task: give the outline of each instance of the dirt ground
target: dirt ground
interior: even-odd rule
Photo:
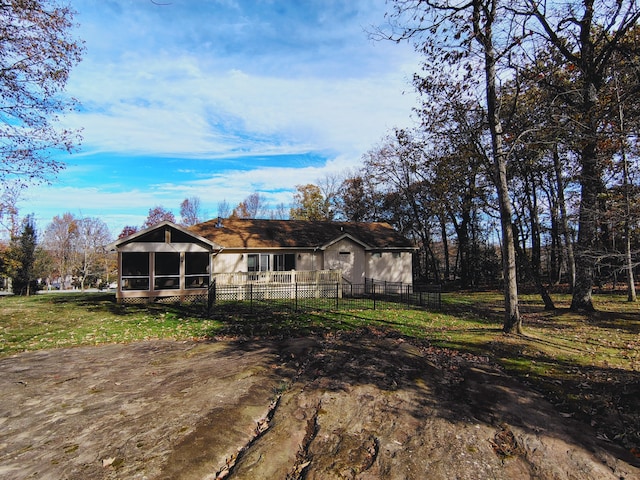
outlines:
[[[484,358],[460,354],[381,335],[361,332],[312,338],[261,341],[233,340],[175,342],[161,341],[42,351],[0,359],[0,478],[7,479],[340,479],[640,479],[638,460],[598,438],[591,428],[561,415],[539,395],[510,378]]]

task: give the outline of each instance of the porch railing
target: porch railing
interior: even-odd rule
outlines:
[[[251,312],[257,304],[271,308],[279,308],[286,307],[296,311],[303,309],[324,310],[396,308],[409,308],[416,306],[437,309],[441,309],[441,292],[439,286],[415,291],[412,285],[393,282],[369,281],[365,284],[339,283],[327,283],[305,284],[249,283],[241,285],[222,284],[218,285],[215,279],[209,287],[208,296],[207,313],[210,317],[214,312],[214,306],[225,309],[233,305],[247,307]]]
[[[327,283],[337,283],[341,282],[342,276],[341,270],[296,271],[293,270],[289,271],[271,271],[249,272],[218,273],[212,275],[218,285],[243,285],[260,283],[261,284],[304,284]]]

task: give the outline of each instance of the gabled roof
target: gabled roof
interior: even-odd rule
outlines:
[[[187,228],[193,233],[208,240],[213,243],[227,249],[291,248],[314,248],[323,249],[344,238],[348,238],[360,244],[366,249],[375,250],[381,249],[410,250],[414,249],[413,244],[386,223],[327,222],[323,221],[241,219],[215,219]]]
[[[219,249],[220,247],[206,238],[201,237],[196,233],[169,221],[164,221],[151,227],[141,230],[123,238],[119,239],[106,246],[108,250],[112,250],[123,245],[133,242],[165,242],[165,232],[170,232],[170,237],[173,243],[185,242],[200,243],[214,249]]]

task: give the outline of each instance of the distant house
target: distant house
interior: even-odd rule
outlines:
[[[222,283],[273,282],[315,282],[327,280],[358,284],[364,283],[366,278],[390,282],[412,283],[412,257],[414,250],[413,244],[386,223],[368,223],[241,219],[208,220],[187,229],[167,221],[116,241],[110,245],[118,254],[119,278],[117,292],[117,299],[172,297],[186,298],[205,294],[213,278]]]

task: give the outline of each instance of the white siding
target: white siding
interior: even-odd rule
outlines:
[[[412,252],[382,252],[378,253],[368,254],[369,259],[367,277],[377,280],[392,282],[400,282],[408,284],[412,284]]]
[[[246,254],[236,253],[224,253],[224,251],[213,257],[213,273],[222,273],[245,272],[247,271],[247,261]]]
[[[365,252],[363,247],[348,239],[344,239],[333,244],[326,249],[324,253],[325,257],[324,268],[330,270],[342,270],[344,279],[351,283],[358,284],[364,283],[365,277]]]
[[[324,268],[322,256],[322,252],[302,252],[296,255],[296,270],[305,271],[323,270]]]

